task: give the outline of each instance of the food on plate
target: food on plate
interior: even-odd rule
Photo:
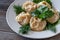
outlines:
[[[52,17],[48,18],[47,19],[48,22],[53,24],[54,23],[57,21],[58,21],[59,17],[59,13],[55,10],[53,10],[54,14]]]
[[[30,28],[34,31],[41,31],[45,28],[46,24],[46,21],[44,20],[39,19],[39,18],[32,17],[30,20]]]
[[[30,21],[31,15],[27,12],[28,13],[22,12],[17,16],[16,15],[16,19],[21,25],[28,24]]]
[[[40,7],[40,5],[44,5],[48,7],[49,8],[51,8],[51,5],[45,1],[43,1],[39,3],[38,2],[37,7]]]
[[[19,32],[23,34],[25,34],[29,32],[29,30],[39,32],[46,30],[50,30],[54,32],[56,32],[56,27],[55,27],[57,24],[59,20],[59,14],[57,10],[52,7],[52,4],[50,0],[35,0],[31,1],[27,1],[21,5],[19,6],[14,5],[14,7],[16,14],[16,20],[21,26]]]
[[[36,9],[37,7],[38,6],[34,3],[30,1],[26,1],[23,5],[22,8],[23,6],[23,10],[24,9],[28,12],[30,12]]]

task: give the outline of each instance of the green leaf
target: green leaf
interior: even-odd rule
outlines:
[[[47,24],[46,30],[47,29],[48,30],[52,30],[50,31],[56,32],[56,28],[55,25],[48,23]]]
[[[45,30],[50,30],[56,33],[56,26],[59,22],[59,19],[56,23],[52,24],[47,22],[47,24]]]
[[[19,32],[23,34],[27,34],[30,29],[30,28],[29,24],[25,24],[27,25],[22,25],[22,28],[21,26]]]
[[[48,9],[46,6],[42,5],[37,9],[37,10],[41,12],[42,13],[47,11]]]
[[[39,18],[44,19],[46,18],[45,12],[44,14],[40,14],[39,17]]]
[[[51,11],[53,10],[51,10],[47,7],[43,5],[42,5],[34,11],[32,12],[31,13],[32,16],[37,17],[41,19],[45,19],[53,16],[55,14]]]
[[[44,0],[33,0],[34,3],[38,3]]]
[[[16,15],[17,15],[22,12],[25,12],[24,8],[23,10],[21,6],[18,6],[14,5],[13,8],[15,9]]]
[[[46,2],[48,2],[52,7],[52,3],[51,0],[46,0]]]
[[[51,0],[33,0],[34,3],[38,3],[44,1],[48,2],[52,7],[52,3]]]
[[[40,13],[40,11],[36,10],[32,12],[31,11],[31,15],[34,17],[39,17]]]
[[[53,16],[55,14],[52,12],[53,11],[48,8],[48,7],[41,5],[42,6],[37,9],[37,10],[41,12],[41,15],[40,13],[39,18],[45,19]]]

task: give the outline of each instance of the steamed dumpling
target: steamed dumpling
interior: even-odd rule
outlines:
[[[57,22],[59,18],[59,13],[55,10],[51,10],[55,13],[54,14],[52,17],[48,18],[47,19],[48,22],[53,24],[53,23]]]
[[[30,20],[31,16],[27,11],[27,13],[24,12],[20,13],[17,17],[16,15],[16,19],[21,25],[28,24]]]
[[[30,12],[36,9],[37,7],[38,6],[34,3],[30,1],[28,1],[24,3],[22,7],[28,12]]]
[[[44,19],[42,22],[42,20],[38,18],[32,17],[30,20],[30,28],[34,31],[41,31],[45,28],[46,24],[46,21]]]
[[[48,7],[49,8],[51,8],[51,5],[45,1],[43,1],[39,3],[38,2],[37,7],[41,7],[39,6],[44,5]]]

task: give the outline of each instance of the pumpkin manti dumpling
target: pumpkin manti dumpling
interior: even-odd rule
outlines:
[[[42,22],[42,20],[38,18],[32,17],[30,20],[30,26],[31,30],[36,31],[41,31],[45,28],[46,24],[46,21],[44,19]]]
[[[48,7],[49,8],[51,8],[51,5],[45,1],[43,1],[37,4],[37,8],[41,6],[42,5],[44,5]]]
[[[38,6],[34,3],[30,1],[26,1],[23,5],[22,8],[26,10],[28,12],[30,12],[36,9],[37,7]]]
[[[52,24],[58,21],[59,17],[59,15],[58,11],[52,9],[52,10],[54,13],[54,15],[52,17],[48,18],[47,19],[48,22]]]
[[[27,13],[23,12],[21,12],[17,17],[16,15],[16,19],[18,22],[19,23],[22,25],[27,24],[29,23],[31,16],[27,11]]]

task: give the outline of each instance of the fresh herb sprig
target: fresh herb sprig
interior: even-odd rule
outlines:
[[[30,14],[33,16],[35,16],[41,19],[45,19],[53,16],[55,14],[51,11],[53,10],[51,10],[47,7],[42,5],[38,8],[36,8],[38,9],[34,11]]]
[[[51,0],[33,0],[34,3],[38,3],[44,1],[48,2],[52,7],[52,3]]]
[[[22,12],[25,12],[24,8],[23,10],[21,6],[18,6],[14,5],[13,8],[15,9],[16,15],[17,15]]]
[[[27,34],[30,29],[30,28],[29,24],[25,24],[27,25],[22,25],[22,28],[21,26],[19,32],[23,34]]]
[[[35,9],[32,13],[31,11],[31,15],[35,17],[39,17],[40,13],[41,15],[40,11],[36,10]]]
[[[46,28],[45,26],[45,30],[50,30],[56,33],[57,29],[56,31],[56,25],[60,23],[60,18],[56,23],[52,24],[51,23],[47,23]]]

